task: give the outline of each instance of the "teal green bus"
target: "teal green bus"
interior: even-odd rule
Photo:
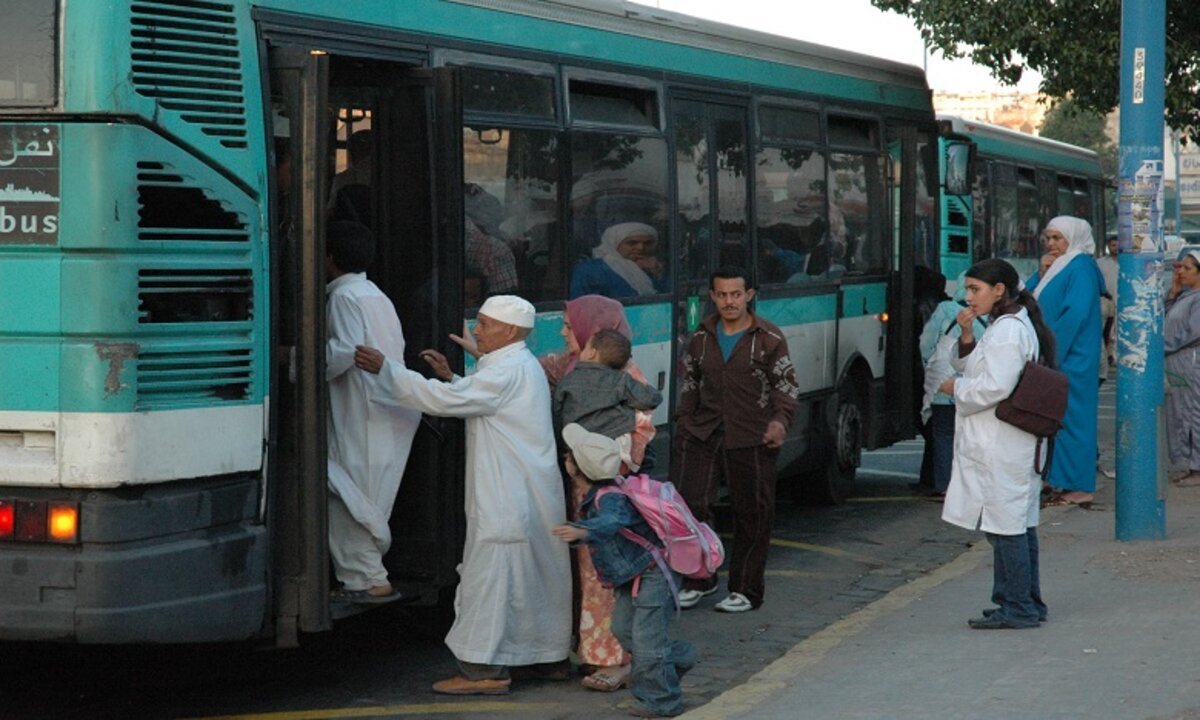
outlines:
[[[997,256],[1011,262],[1024,279],[1036,272],[1042,253],[1041,232],[1052,217],[1067,214],[1090,222],[1099,247],[1106,235],[1106,181],[1098,154],[1092,150],[960,117],[938,114],[941,131],[940,178],[944,189],[940,209],[940,268],[952,287],[957,277],[978,260]]]
[[[10,0],[4,9],[5,46],[0,52],[0,574],[0,639],[93,643],[204,642],[267,638],[285,646],[355,610],[331,601],[327,540],[324,230],[331,217],[370,225],[378,242],[371,277],[392,299],[403,322],[412,368],[422,347],[442,348],[461,372],[469,366],[447,336],[471,321],[487,294],[516,292],[536,304],[539,315],[530,345],[538,355],[562,350],[561,323],[566,301],[588,291],[621,299],[634,332],[634,360],[668,400],[656,412],[656,473],[667,475],[680,346],[706,312],[708,274],[721,264],[745,265],[757,287],[756,311],[785,330],[801,386],[801,408],[780,458],[782,477],[794,495],[838,502],[850,493],[861,452],[913,436],[913,272],[922,228],[937,228],[937,126],[921,69],[610,0]],[[418,605],[443,603],[454,586],[463,532],[463,424],[427,416],[421,423],[390,523],[395,538],[385,561],[394,583]],[[601,246],[609,229],[625,222],[651,227],[655,273],[644,282],[615,282]]]

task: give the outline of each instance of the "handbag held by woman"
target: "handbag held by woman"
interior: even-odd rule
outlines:
[[[1016,387],[1011,395],[996,406],[995,416],[999,419],[1038,437],[1038,442],[1035,451],[1035,470],[1040,476],[1048,469],[1053,450],[1053,438],[1061,428],[1066,411],[1068,395],[1068,380],[1065,374],[1034,361],[1027,361]],[[1042,442],[1047,439],[1051,440],[1045,463],[1039,463]]]

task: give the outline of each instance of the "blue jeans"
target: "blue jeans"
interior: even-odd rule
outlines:
[[[630,690],[641,706],[657,714],[669,716],[682,713],[683,707],[680,677],[696,664],[695,651],[691,643],[683,640],[671,640],[668,636],[668,627],[676,611],[670,586],[656,565],[642,573],[637,597],[633,597],[634,582],[616,588],[612,624],[613,635],[632,656]]]
[[[1039,549],[1036,528],[1028,528],[1025,534],[1009,536],[986,533],[986,537],[993,548],[994,566],[994,579],[992,600],[999,607],[992,618],[1001,618],[1013,626],[1034,627],[1047,616],[1048,609],[1041,597],[1038,554]]]
[[[933,486],[936,491],[943,493],[947,491],[951,479],[954,445],[956,408],[952,405],[931,405],[931,426],[932,458],[931,462]]]

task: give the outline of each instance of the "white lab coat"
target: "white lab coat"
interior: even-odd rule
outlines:
[[[401,325],[390,299],[360,272],[340,276],[327,284],[327,318],[326,377],[329,389],[328,456],[328,482],[333,495],[329,504],[329,540],[335,574],[348,590],[359,590],[389,584],[382,560],[392,541],[388,522],[421,415],[414,410],[370,403],[370,388],[379,381],[373,376],[354,367],[355,345],[371,345],[393,357],[402,358],[405,344]]]
[[[1039,353],[1037,335],[1023,307],[1017,314],[1003,316],[992,323],[967,358],[958,358],[956,350],[951,362],[964,374],[955,383],[956,428],[952,474],[943,509],[942,519],[954,525],[1001,535],[1021,535],[1038,523],[1041,481],[1034,469],[1036,437],[996,418],[994,407],[1014,390],[1027,360],[1035,359]]]
[[[459,660],[480,664],[517,666],[560,661],[568,657],[571,628],[571,574],[567,545],[551,536],[551,528],[566,521],[563,483],[557,464],[548,385],[541,365],[521,341],[481,356],[473,375],[444,383],[408,370],[390,357],[379,374],[380,402],[393,402],[434,415],[466,418],[466,539],[455,603],[456,619],[445,641]]]

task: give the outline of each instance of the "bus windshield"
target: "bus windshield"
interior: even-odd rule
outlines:
[[[36,107],[53,105],[55,101],[56,33],[56,0],[10,0],[6,13],[4,40],[0,45],[0,107]]]

